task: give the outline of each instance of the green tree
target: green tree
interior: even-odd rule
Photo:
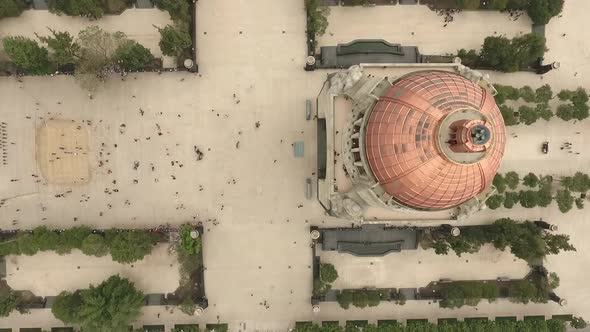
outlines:
[[[50,10],[59,13],[64,13],[71,16],[80,16],[87,17],[92,19],[96,19],[102,17],[104,13],[104,9],[102,3],[98,0],[49,0],[48,5]]]
[[[161,37],[159,44],[161,50],[164,55],[169,56],[174,56],[179,57],[192,47],[192,41],[190,35],[186,30],[182,28],[177,26],[167,25],[167,26],[159,30]]]
[[[550,86],[551,85],[545,84],[535,90],[535,101],[538,103],[546,103],[550,101],[553,97],[553,92]]]
[[[104,237],[98,234],[92,234],[87,236],[82,243],[80,248],[82,252],[86,255],[96,256],[98,257],[105,256],[109,251],[108,245],[105,240]]]
[[[575,204],[578,209],[583,209],[584,207],[584,200],[581,198],[576,198],[575,200]]]
[[[353,300],[353,292],[349,290],[343,290],[338,294],[337,298],[338,302],[343,309],[348,309]]]
[[[327,283],[331,283],[335,281],[338,277],[338,273],[333,264],[326,263],[322,263],[320,266],[320,276],[321,280]]]
[[[150,254],[154,245],[154,240],[150,233],[143,231],[123,231],[116,234],[110,242],[110,252],[113,260],[122,263],[131,263],[143,259],[146,255]]]
[[[51,57],[52,61],[59,65],[75,63],[80,53],[80,46],[74,41],[74,37],[70,35],[67,31],[62,32],[53,30],[48,28],[51,33],[51,36],[37,36],[40,40],[48,46],[51,51]]]
[[[310,32],[315,35],[320,36],[324,35],[329,24],[327,18],[330,13],[330,8],[324,5],[321,0],[305,0],[305,7],[307,12],[308,22],[308,30],[312,30],[308,32]]]
[[[60,233],[59,243],[58,243],[56,251],[60,254],[65,254],[71,252],[72,249],[77,248],[81,248],[83,240],[93,232],[90,228],[86,226],[80,226],[67,229]]]
[[[506,9],[506,8],[508,4],[508,0],[493,0],[491,6],[492,4],[492,8],[498,10],[502,10]]]
[[[559,209],[562,213],[566,213],[572,209],[574,203],[574,199],[569,190],[558,190],[555,199],[558,205]]]
[[[81,322],[80,311],[82,308],[83,302],[79,292],[72,293],[63,291],[56,298],[55,302],[52,307],[52,312],[55,317],[60,320],[67,324],[78,324]]]
[[[526,280],[521,280],[523,281],[519,281],[517,285],[515,297],[518,302],[526,304],[530,302],[533,299],[537,297],[537,288],[530,282]]]
[[[190,21],[190,7],[188,1],[180,0],[156,0],[155,3],[158,8],[162,10],[168,11],[173,21],[186,23]]]
[[[530,1],[527,8],[527,12],[534,24],[540,25],[544,25],[548,23],[552,17],[556,16],[561,12],[563,8],[564,0],[536,0],[534,1]]]
[[[507,187],[506,180],[502,174],[498,173],[497,173],[494,178],[493,180],[493,184],[496,188],[499,193],[504,193]]]
[[[352,303],[355,307],[362,308],[364,308],[368,306],[368,295],[366,291],[362,290],[357,290],[353,292]]]
[[[21,0],[0,0],[0,20],[1,18],[10,17],[15,17],[20,16],[22,12],[25,8],[25,3]]]
[[[556,114],[557,116],[558,117],[565,121],[568,121],[574,119],[575,109],[573,105],[569,104],[563,104],[558,106]]]
[[[3,44],[4,50],[10,59],[14,62],[16,66],[26,74],[41,75],[52,73],[54,70],[49,60],[47,49],[38,45],[37,41],[21,36],[10,36],[3,39]]]
[[[526,208],[533,208],[537,206],[538,204],[538,199],[537,192],[532,190],[529,190],[525,191],[521,191],[519,196],[519,200],[521,205]]]
[[[369,307],[373,307],[379,305],[380,301],[381,301],[381,297],[378,290],[368,290],[366,291],[367,295],[367,303]]]
[[[535,102],[536,98],[536,94],[535,92],[530,86],[526,85],[522,87],[519,90],[520,95],[523,100],[529,103]]]
[[[533,108],[525,105],[519,107],[520,120],[526,124],[526,125],[530,125],[534,123],[538,120],[540,116],[537,111]]]
[[[587,174],[580,172],[576,172],[573,176],[569,177],[565,177],[561,179],[562,186],[571,191],[575,192],[579,192],[586,193],[590,188],[590,178]]]
[[[516,172],[512,171],[507,173],[506,173],[504,177],[505,177],[506,183],[508,187],[509,188],[514,190],[515,189],[516,189],[519,183],[519,176]]]
[[[196,309],[196,305],[190,296],[186,296],[184,300],[182,302],[180,306],[180,310],[184,313],[191,316],[194,315]]]
[[[144,294],[135,288],[134,284],[128,280],[115,275],[95,287],[91,286],[87,289],[81,291],[82,304],[78,313],[79,323],[83,330],[92,331],[118,331],[124,329],[139,317],[140,310],[144,303]]]
[[[0,298],[0,317],[5,317],[9,316],[11,312],[17,308],[21,301],[21,297],[20,294],[10,290],[7,294],[3,294]]]
[[[181,233],[181,247],[187,254],[192,256],[196,255],[200,253],[202,248],[202,241],[200,236],[193,238],[191,234],[195,229],[191,226],[189,224],[185,224],[182,228]]]
[[[531,172],[529,173],[523,177],[523,183],[524,185],[532,188],[536,187],[539,183],[539,178],[533,173]]]
[[[477,52],[476,50],[472,49],[468,51],[465,49],[459,49],[457,55],[461,60],[461,63],[466,66],[471,68],[475,68],[479,66],[480,62],[480,56]],[[498,101],[499,104],[503,103],[503,101],[501,102]]]
[[[494,210],[498,208],[503,205],[504,199],[504,195],[493,195],[486,200],[486,204],[490,209]]]
[[[117,49],[115,57],[120,67],[126,71],[139,71],[153,67],[155,60],[149,49],[134,41],[129,41],[122,45]]]
[[[544,37],[536,34],[529,34],[517,37],[511,40],[505,37],[490,36],[485,39],[481,52],[481,58],[484,65],[492,67],[493,69],[505,72],[513,72],[518,70],[522,67],[528,66],[544,55],[546,41]]]
[[[578,329],[582,329],[587,327],[587,323],[583,318],[579,317],[572,317],[572,319],[569,323],[572,328]]]
[[[549,186],[544,186],[538,191],[537,192],[537,202],[538,206],[542,207],[546,207],[550,205],[553,199],[551,192],[551,187]]]
[[[519,119],[515,116],[514,111],[514,109],[508,106],[504,105],[500,105],[499,108],[500,110],[505,123],[505,125],[509,126],[516,125],[519,123]]]
[[[545,250],[547,254],[557,254],[561,251],[576,251],[575,247],[569,243],[570,238],[568,235],[558,234],[543,234],[543,240],[545,243]]]
[[[540,103],[536,105],[535,110],[540,118],[541,118],[547,121],[551,119],[554,115],[554,114],[551,110],[550,106],[546,103]]]
[[[515,192],[507,192],[505,193],[504,202],[504,207],[509,209],[513,208],[516,203],[519,202],[519,193]]]
[[[456,5],[460,8],[464,9],[473,10],[478,9],[480,6],[480,1],[478,0],[456,0]]]

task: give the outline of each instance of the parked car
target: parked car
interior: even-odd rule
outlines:
[[[548,154],[549,143],[550,142],[547,141],[543,142],[542,147],[542,151],[544,154]]]

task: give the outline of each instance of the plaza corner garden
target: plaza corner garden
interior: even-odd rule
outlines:
[[[84,226],[63,230],[51,230],[43,226],[27,231],[1,233],[0,256],[19,255],[34,255],[41,251],[54,251],[61,255],[66,255],[76,248],[86,255],[99,257],[110,254],[114,262],[129,264],[141,260],[152,251],[153,247],[159,243],[168,243],[176,253],[180,266],[180,286],[175,292],[176,303],[181,311],[189,315],[193,315],[204,292],[202,273],[202,239],[198,232],[203,229],[186,224],[179,229],[177,237],[172,237],[168,231],[152,230],[122,230],[118,229],[94,230]],[[114,275],[99,285],[73,292],[61,292],[52,308],[55,317],[67,324],[73,324],[89,331],[114,331],[127,328],[138,316],[141,308],[145,303],[145,294],[135,288],[133,282]],[[12,311],[17,310],[24,313],[29,311],[34,302],[38,300],[22,291],[15,291],[3,285],[0,289],[0,316],[8,316]]]

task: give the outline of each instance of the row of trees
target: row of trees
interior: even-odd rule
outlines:
[[[320,36],[324,35],[329,24],[328,19],[327,19],[330,13],[330,8],[324,4],[322,0],[305,0],[305,7],[307,15],[307,28],[306,32],[307,38],[308,48],[315,53],[316,41],[316,36]]]
[[[109,73],[120,70],[127,71],[136,71],[155,67],[155,59],[149,50],[135,41],[129,39],[122,32],[109,33],[96,26],[91,26],[81,31],[76,39],[67,32],[62,32],[49,29],[51,35],[45,36],[38,36],[39,40],[48,47],[39,45],[38,41],[21,36],[11,36],[3,39],[3,45],[6,53],[19,69],[26,74],[40,75],[53,73],[60,66],[70,64],[76,64],[76,74],[85,75],[104,80]]]
[[[507,10],[525,10],[534,23],[542,25],[547,24],[551,18],[560,14],[563,8],[564,0],[490,0],[483,2],[480,0],[455,0],[458,7],[465,9],[484,9]]]
[[[79,290],[75,292],[63,292],[58,295],[52,308],[52,312],[55,317],[67,324],[75,324],[80,326],[81,330],[88,331],[127,331],[130,324],[137,319],[140,313],[140,309],[144,304],[144,294],[135,288],[134,283],[115,275],[109,278],[97,286],[92,286],[88,289]]]
[[[497,219],[493,224],[489,225],[462,227],[460,236],[455,237],[445,232],[433,235],[431,247],[435,250],[436,254],[446,255],[451,249],[459,256],[464,253],[473,253],[478,252],[482,245],[489,243],[493,244],[496,249],[503,250],[507,248],[517,257],[529,262],[533,262],[551,254],[557,254],[561,251],[576,251],[575,247],[569,243],[569,236],[562,234],[553,234],[545,231],[530,221],[526,221],[522,223],[518,223],[508,218]]]
[[[395,304],[402,305],[406,304],[406,298],[404,294],[394,289],[357,289],[355,290],[343,290],[338,293],[337,299],[340,306],[344,309],[348,309],[352,303],[352,305],[358,308],[373,307],[378,305],[382,301],[393,301]]]
[[[502,36],[491,36],[485,38],[482,48],[479,52],[475,50],[468,50],[463,49],[459,50],[457,56],[462,59],[462,63],[469,67],[474,68],[492,69],[504,72],[515,72],[523,68],[530,66],[543,56],[546,50],[546,39],[540,35],[532,33],[510,39]]]
[[[406,326],[398,322],[392,321],[377,325],[369,324],[359,327],[352,325],[348,325],[344,327],[337,325],[325,324],[322,326],[310,323],[306,324],[297,324],[292,331],[295,332],[397,332],[456,332],[475,331],[498,332],[565,332],[567,321],[559,319],[552,319],[548,320],[525,320],[521,321],[499,320],[494,321],[480,320],[452,321],[444,321],[438,324],[434,324],[427,321],[409,321]],[[569,326],[575,325],[573,319]]]
[[[575,204],[578,209],[584,208],[584,199],[580,197],[575,198],[571,192],[576,192],[585,193],[590,187],[590,177],[586,174],[578,172],[573,176],[569,177],[565,177],[561,179],[561,188],[553,196],[553,178],[550,176],[538,176],[533,173],[529,173],[523,177],[522,184],[532,189],[526,190],[508,192],[505,188],[516,189],[520,182],[519,175],[515,172],[509,172],[504,176],[499,173],[495,176],[493,183],[499,193],[492,196],[486,201],[486,205],[491,209],[496,209],[502,206],[509,209],[514,207],[518,203],[525,208],[542,207],[547,207],[555,200],[561,212],[565,213],[571,210]]]
[[[195,238],[191,237],[191,232],[196,231],[191,225],[187,224],[181,228],[181,242],[177,249],[178,259],[180,266],[180,285],[176,292],[181,298],[180,310],[189,315],[194,315],[197,306],[192,298],[197,295],[195,290],[197,286],[193,277],[202,266],[202,239],[201,235]]]
[[[84,254],[99,257],[110,254],[114,261],[122,263],[131,263],[141,260],[152,251],[153,247],[160,238],[158,234],[141,230],[121,230],[113,229],[107,230],[102,233],[95,233],[89,228],[85,226],[76,227],[60,231],[49,230],[46,226],[40,226],[30,231],[21,231],[14,237],[0,243],[0,256],[15,255],[33,255],[41,251],[54,251],[61,255],[70,253],[72,249],[80,249]]]
[[[515,125],[521,123],[528,125],[535,123],[538,119],[543,119],[547,121],[555,115],[565,121],[574,120],[582,120],[590,116],[589,107],[587,103],[589,99],[588,94],[584,88],[579,88],[575,90],[562,90],[556,95],[563,103],[559,105],[555,114],[552,111],[548,103],[554,96],[550,86],[544,85],[535,90],[527,86],[517,88],[510,86],[498,85],[494,87],[499,91],[495,99],[500,108],[502,114],[506,125]],[[521,99],[530,104],[521,106],[518,110],[518,117],[515,113],[515,109],[504,104],[508,100],[516,101]]]

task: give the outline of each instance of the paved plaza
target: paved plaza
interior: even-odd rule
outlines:
[[[305,14],[302,1],[257,0],[253,2],[199,0],[197,20],[199,73],[129,74],[124,81],[115,76],[90,99],[72,77],[48,77],[0,78],[0,119],[8,124],[8,163],[0,172],[3,229],[25,229],[41,225],[63,228],[81,225],[108,227],[151,227],[166,223],[204,222],[204,256],[206,293],[210,304],[202,316],[194,317],[164,307],[146,307],[136,325],[228,322],[232,331],[285,331],[296,321],[312,320],[391,319],[492,316],[572,314],[590,317],[590,288],[582,287],[590,270],[589,217],[583,209],[561,214],[555,205],[548,208],[484,211],[460,223],[477,225],[507,216],[519,219],[543,217],[569,235],[577,251],[547,257],[546,267],[562,277],[557,293],[570,302],[563,308],[554,303],[521,305],[502,300],[453,310],[439,308],[438,304],[412,300],[402,307],[389,302],[367,310],[352,308],[344,312],[336,303],[322,304],[320,314],[312,314],[310,302],[312,283],[309,226],[350,226],[350,222],[327,217],[317,201],[305,199],[305,178],[314,176],[316,165],[316,122],[305,120],[305,99],[316,97],[329,71],[305,72]],[[474,48],[495,32],[512,36],[530,31],[530,22],[525,16],[510,22],[508,15],[484,11],[457,14],[454,22],[443,28],[444,20],[422,6],[394,6],[383,9],[333,8],[328,35],[319,39],[322,46],[364,37],[419,46],[423,53],[452,52],[461,47]],[[436,257],[429,252],[394,254],[378,259],[352,259],[335,263],[342,266],[342,286],[374,283],[378,286],[420,286],[424,280],[441,278],[519,276],[527,269],[509,253],[486,249],[475,255]],[[506,153],[500,172],[514,170],[520,173],[567,174],[587,168],[590,154],[582,147],[590,130],[590,119],[574,125],[555,119],[530,126],[509,127]],[[49,254],[18,258],[18,286],[35,288],[43,294],[100,281],[108,273],[119,273],[134,280],[144,291],[172,289],[178,280],[161,285],[150,284],[151,274],[161,274],[161,281],[175,280],[176,262],[159,251],[134,268],[115,266],[101,258],[103,275],[96,275],[92,258],[78,264],[79,254],[61,257]],[[590,44],[578,30],[585,23],[590,1],[567,0],[562,18],[554,18],[547,27],[549,51],[545,59],[561,61],[563,67],[542,77],[528,73],[504,74],[490,73],[493,82],[518,86],[550,84],[554,90],[590,85]],[[85,184],[65,185],[40,182],[36,153],[36,129],[49,118],[77,122],[87,130],[90,180]],[[63,327],[48,309],[37,309],[25,316],[15,313],[0,320],[0,327]],[[123,22],[123,26],[139,30],[135,33],[105,19],[95,21],[102,26],[123,31],[148,47],[149,42],[136,37],[169,19],[158,15],[141,19],[144,28]],[[36,282],[30,274],[51,280],[61,278],[42,257],[66,270],[81,266],[79,274],[72,274],[70,283]],[[32,28],[18,28],[19,21],[40,13],[25,12],[20,18],[0,20],[0,37],[11,31],[32,35]],[[567,139],[582,153],[573,158],[554,148],[546,155],[540,153],[540,144],[547,139],[555,148]],[[445,219],[449,213],[398,213],[399,224],[422,223],[416,219]],[[364,27],[351,21],[349,10],[359,10],[375,27]],[[294,158],[292,142],[305,141],[305,158]],[[383,76],[393,75],[386,69],[371,69],[366,72]],[[49,24],[46,18],[40,18],[39,30]],[[405,273],[393,273],[396,261]],[[156,55],[157,36],[149,47]],[[205,154],[198,160],[195,148]],[[159,272],[174,263],[165,274]]]

